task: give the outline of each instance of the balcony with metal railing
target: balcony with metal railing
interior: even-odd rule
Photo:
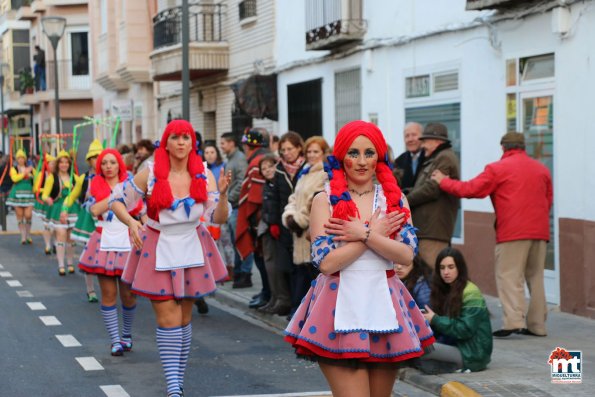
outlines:
[[[31,7],[32,0],[11,0],[11,9],[15,11],[15,20],[31,20],[35,19],[36,15],[33,11]]]
[[[306,0],[306,50],[332,50],[350,43],[356,43],[362,40],[367,30],[367,21],[363,19],[363,9],[362,0]]]
[[[87,60],[80,58],[77,63],[70,60],[60,60],[57,62],[58,68],[58,77],[59,99],[64,100],[92,99],[92,94],[91,90],[92,84],[89,68],[90,64]],[[21,103],[31,105],[54,100],[54,91],[56,87],[55,73],[56,61],[46,61],[45,80],[40,76],[35,76],[35,86],[33,92],[22,90]]]
[[[189,8],[189,66],[191,79],[196,79],[229,70],[229,45],[223,36],[224,8],[223,4],[192,4]],[[182,62],[182,7],[174,7],[158,13],[153,19],[154,49],[150,56],[152,63],[153,78],[158,81],[171,80],[181,80]]]
[[[520,0],[466,0],[466,10],[473,10],[496,9],[504,9],[511,8],[517,6],[521,3],[526,3],[526,1]]]

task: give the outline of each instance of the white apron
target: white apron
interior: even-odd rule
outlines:
[[[200,218],[204,208],[202,203],[194,204],[194,200],[190,199],[185,199],[181,200],[175,200],[175,203],[179,202],[179,205],[173,204],[173,209],[164,209],[159,212],[159,223],[150,219],[147,224],[160,232],[158,239],[156,250],[156,265],[155,269],[158,271],[168,271],[179,269],[204,266],[204,257],[202,248],[196,228],[199,226]],[[183,200],[189,200],[185,204]]]
[[[399,326],[391,298],[386,274],[386,270],[394,269],[392,263],[381,257],[371,250],[367,250],[354,262],[346,268],[340,271],[340,281],[335,314],[334,326],[336,332],[343,333],[358,331],[379,332],[395,332]]]
[[[102,227],[100,246],[100,251],[108,251],[127,252],[131,250],[131,246],[128,227],[115,216],[110,212],[104,214],[104,221],[98,222],[98,226]]]
[[[395,332],[399,326],[391,297],[386,274],[386,270],[393,270],[393,263],[378,255],[372,249],[367,249],[359,258],[350,265],[340,271],[340,281],[335,314],[334,326],[336,332],[343,333],[358,331],[379,332]],[[382,209],[381,218],[385,216],[386,206],[386,200],[380,186],[376,184],[375,188],[372,214],[378,207]]]

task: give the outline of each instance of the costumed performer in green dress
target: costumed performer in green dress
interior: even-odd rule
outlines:
[[[15,208],[16,217],[21,237],[21,244],[31,244],[32,240],[30,235],[32,215],[32,211],[35,200],[33,189],[34,167],[27,165],[27,156],[23,150],[19,149],[16,154],[16,165],[10,169],[10,175],[11,179],[14,184],[10,191],[6,204]]]
[[[87,244],[91,235],[95,231],[96,223],[94,217],[84,206],[85,202],[89,197],[91,182],[95,174],[96,162],[99,155],[103,150],[103,146],[99,140],[95,139],[91,143],[85,158],[89,167],[88,171],[84,175],[80,180],[82,184],[81,193],[77,200],[81,206],[81,210],[72,232],[72,239],[83,243]],[[94,289],[94,275],[90,273],[84,272],[85,278],[87,299],[89,303],[94,303],[98,302],[97,294]]]
[[[71,237],[71,232],[73,228],[80,211],[80,206],[76,200],[81,193],[82,185],[81,180],[84,176],[75,176],[75,187],[72,186],[70,176],[72,163],[70,154],[64,150],[61,150],[57,157],[57,165],[55,171],[47,177],[44,186],[42,198],[51,208],[48,213],[48,218],[56,234],[56,251],[59,268],[58,269],[60,276],[66,275],[65,264],[65,258],[67,263],[69,273],[74,273],[74,243]]]

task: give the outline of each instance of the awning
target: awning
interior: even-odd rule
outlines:
[[[270,75],[254,75],[246,79],[237,82],[231,85],[231,87],[235,95],[237,102],[243,111],[252,117],[258,119],[267,118],[276,121],[278,120],[277,97],[277,74]]]

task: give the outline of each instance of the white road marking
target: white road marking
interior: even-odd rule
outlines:
[[[11,287],[22,287],[22,285],[20,281],[16,280],[6,280],[7,284]]]
[[[33,294],[27,290],[20,290],[22,291],[17,291],[17,295],[20,297],[25,298],[32,298],[33,296]]]
[[[54,316],[39,316],[40,320],[47,326],[57,326],[62,325],[60,321]]]
[[[27,302],[27,304],[31,310],[36,311],[48,310],[47,309],[41,302]]]
[[[82,366],[85,371],[104,370],[103,366],[93,357],[76,357],[76,359],[81,366]]]
[[[4,269],[4,266],[0,264],[0,269]]]
[[[12,274],[9,272],[0,272],[0,277],[5,278],[12,278]]]
[[[332,396],[332,393],[329,391],[323,391],[319,392],[306,392],[296,393],[274,394],[269,394],[247,395],[221,396],[213,396],[216,397],[306,397],[310,396],[311,397],[315,397]]]
[[[55,335],[56,337],[64,347],[80,347],[81,345],[79,341],[72,335]]]
[[[100,386],[101,390],[109,397],[130,397],[130,395],[124,390],[122,386],[118,385],[102,385],[104,386]]]

